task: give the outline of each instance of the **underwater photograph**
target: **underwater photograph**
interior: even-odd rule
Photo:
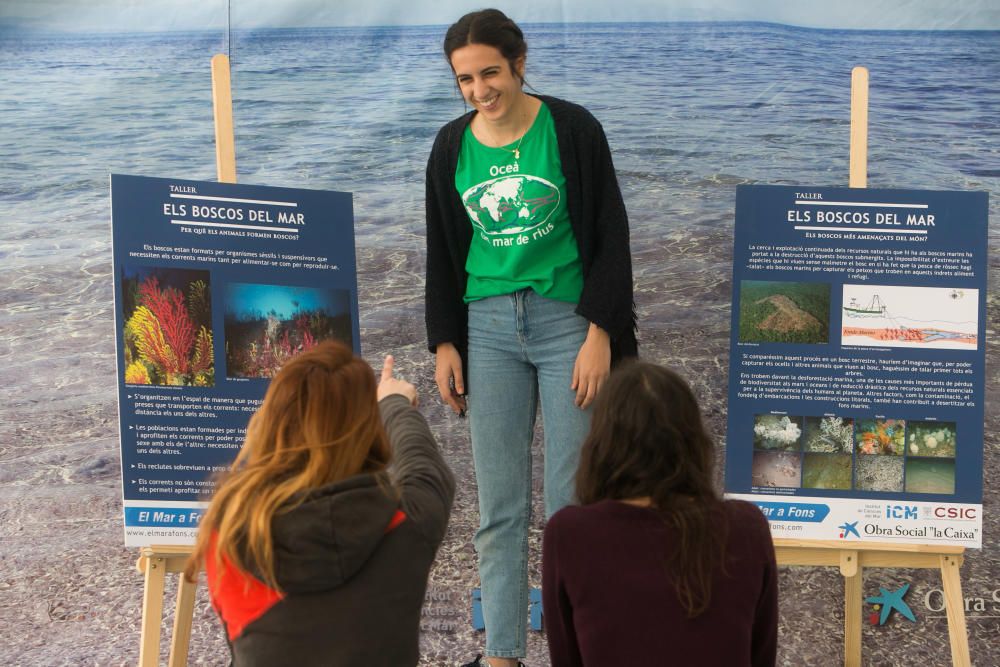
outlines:
[[[955,459],[917,458],[907,457],[905,471],[906,476],[905,491],[912,493],[955,494]]]
[[[792,452],[773,452],[759,451],[753,453],[752,472],[752,486],[757,487],[773,487],[796,488],[800,486],[802,472],[800,455]]]
[[[122,305],[124,316],[124,380],[128,384],[214,387],[214,359],[211,315],[210,272],[201,270],[127,266],[122,271]]]
[[[755,450],[784,451],[799,451],[802,432],[802,418],[783,415],[762,414],[754,416],[754,430],[753,446]]]
[[[906,428],[907,454],[911,456],[952,458],[956,457],[957,445],[957,426],[955,422],[921,421],[909,421]]]
[[[802,467],[802,488],[849,490],[852,485],[852,466],[853,456],[846,454],[805,453]]]
[[[257,284],[232,283],[225,286],[225,317],[224,324],[227,377],[253,378],[272,378],[283,364],[297,353],[310,349],[323,340],[338,339],[353,348],[349,292],[345,290]]]
[[[887,456],[859,456],[857,459],[855,488],[859,490],[895,492],[902,491],[904,474],[903,457]]]
[[[865,419],[859,421],[856,436],[858,453],[864,455],[879,455],[902,456],[904,452],[906,421],[897,419]]]
[[[744,280],[740,282],[739,309],[739,342],[752,342],[812,343],[817,344],[829,342],[831,286],[826,283],[755,281]]]
[[[854,419],[830,416],[822,417],[804,417],[803,452],[852,454],[854,446]]]

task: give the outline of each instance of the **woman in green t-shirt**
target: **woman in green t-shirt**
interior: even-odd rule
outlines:
[[[498,10],[482,10],[464,16],[448,30],[443,46],[458,87],[472,111],[444,126],[437,136],[427,167],[427,250],[426,319],[430,349],[436,353],[436,380],[443,399],[458,414],[469,413],[480,506],[480,528],[476,536],[486,634],[486,661],[491,665],[515,665],[525,654],[528,598],[527,549],[531,502],[531,446],[536,410],[540,403],[544,425],[544,496],[546,517],[571,502],[579,448],[589,428],[589,408],[616,359],[637,353],[627,217],[601,124],[582,107],[557,99],[523,92],[527,45],[518,26]]]

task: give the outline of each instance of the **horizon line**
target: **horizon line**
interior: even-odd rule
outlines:
[[[908,28],[820,27],[764,20],[708,19],[632,20],[601,20],[522,22],[521,26],[598,25],[662,25],[679,24],[716,25],[721,24],[740,25],[753,24],[812,31],[872,32],[893,33],[909,32],[932,33],[981,33],[1000,32],[1000,28]],[[110,29],[97,28],[82,30],[33,27],[22,22],[0,22],[0,38],[6,37],[7,33],[22,32],[27,35],[60,36],[87,35],[148,35],[178,33],[207,33],[230,30],[225,24],[209,27],[178,27],[159,29],[124,28]],[[238,27],[230,28],[233,33],[267,30],[299,30],[432,28],[447,28],[448,23],[401,23],[397,24],[301,25]]]

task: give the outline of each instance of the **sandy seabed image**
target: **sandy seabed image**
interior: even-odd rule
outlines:
[[[907,493],[955,494],[955,461],[950,459],[930,458],[916,458],[908,457],[906,461],[905,474],[906,479],[905,488]]]
[[[853,457],[848,454],[826,454],[808,453],[803,456],[802,473],[802,488],[848,490],[852,488],[853,464]]]
[[[771,487],[794,488],[801,486],[802,472],[802,466],[800,454],[792,452],[768,451],[754,451],[752,465],[752,486],[759,487]]]

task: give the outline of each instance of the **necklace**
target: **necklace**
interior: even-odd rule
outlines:
[[[497,145],[496,147],[513,154],[515,160],[520,160],[520,147],[523,140],[530,128],[530,125],[520,136],[514,149],[509,149],[502,145]],[[484,121],[483,128],[493,144],[499,144],[492,132],[488,129],[488,124]]]

